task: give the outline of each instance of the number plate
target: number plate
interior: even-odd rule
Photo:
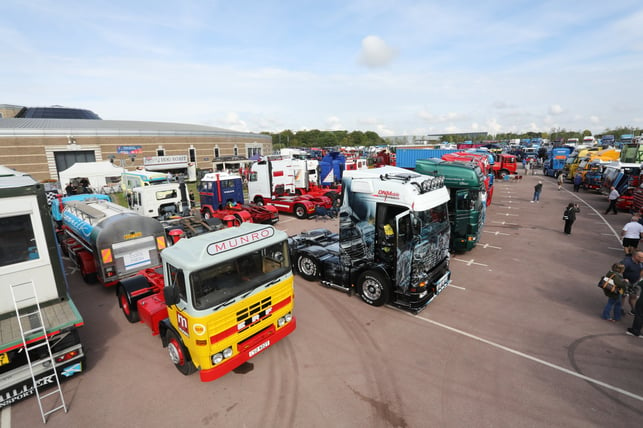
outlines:
[[[249,352],[249,357],[252,357],[263,350],[270,346],[270,341],[268,340],[260,345]]]
[[[447,273],[441,278],[437,281],[435,289],[435,293],[436,295],[440,293],[447,286],[449,282],[449,274]]]
[[[11,363],[10,362],[9,358],[8,353],[0,353],[0,366],[7,364]]]

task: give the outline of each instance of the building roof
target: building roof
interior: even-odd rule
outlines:
[[[209,136],[248,137],[261,139],[272,138],[267,135],[256,133],[240,132],[202,125],[161,122],[131,121],[117,120],[64,119],[7,118],[0,120],[0,137],[15,136],[23,137],[44,136],[185,136]]]

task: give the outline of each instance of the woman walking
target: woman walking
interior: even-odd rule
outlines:
[[[571,234],[572,226],[576,219],[576,215],[580,210],[578,205],[570,202],[564,211],[563,215],[563,219],[565,223],[564,228],[564,234]]]
[[[624,271],[625,267],[623,263],[614,263],[610,271],[604,276],[615,285],[613,292],[608,288],[610,287],[604,288],[604,294],[608,297],[608,301],[603,310],[602,315],[602,319],[610,321],[619,321],[621,318],[621,296],[629,285],[629,281],[623,278],[622,274]]]

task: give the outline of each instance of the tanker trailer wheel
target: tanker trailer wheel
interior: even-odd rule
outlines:
[[[90,272],[89,266],[93,267],[93,260],[91,256],[87,256],[86,254],[81,252],[77,257],[78,259],[78,263],[80,272],[83,279],[86,284],[93,284],[98,281],[97,272]]]
[[[170,358],[179,372],[186,376],[194,373],[196,369],[190,358],[188,351],[182,343],[178,335],[172,329],[167,329],[166,336],[168,351]]]
[[[320,271],[318,262],[315,259],[308,255],[300,255],[297,260],[297,269],[301,276],[305,279],[309,281],[315,281],[320,275]]]
[[[307,217],[307,211],[304,205],[298,204],[297,203],[294,207],[294,213],[297,219],[306,219]]]
[[[388,302],[390,291],[390,285],[388,280],[380,273],[372,271],[366,271],[360,275],[357,283],[358,287],[358,291],[362,299],[368,304],[374,306],[381,306]]]
[[[123,313],[128,321],[131,323],[135,323],[139,321],[140,317],[137,309],[135,305],[131,303],[128,294],[122,285],[118,287],[117,293],[118,301]]]

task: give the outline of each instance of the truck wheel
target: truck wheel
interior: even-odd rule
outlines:
[[[297,260],[297,269],[301,276],[305,279],[309,281],[313,281],[317,279],[320,275],[320,271],[318,262],[315,259],[308,255],[300,255]]]
[[[254,203],[259,206],[263,206],[264,205],[264,201],[262,197],[258,196],[254,198]]]
[[[140,319],[139,314],[135,306],[131,304],[129,297],[123,286],[119,286],[117,293],[119,304],[127,320],[131,323],[137,323]]]
[[[304,205],[298,204],[294,206],[294,212],[295,216],[299,219],[306,219],[307,217],[307,211]]]
[[[178,371],[187,376],[195,372],[196,369],[190,358],[189,353],[182,343],[178,335],[172,330],[168,329],[166,333],[168,352],[171,360],[174,364]]]
[[[367,304],[374,306],[380,306],[388,302],[390,291],[390,283],[379,273],[371,271],[365,271],[359,278],[357,283],[360,296]]]
[[[209,220],[211,217],[212,219],[212,216],[209,209],[205,209],[202,216],[204,218],[202,219]]]
[[[65,240],[64,233],[60,232],[57,235],[58,240],[61,250],[62,253],[64,257],[69,257],[69,253],[66,243],[65,245]]]
[[[85,270],[81,268],[81,275],[83,279],[86,284],[95,284],[97,281],[97,276],[96,272],[89,273],[84,271]]]
[[[499,173],[500,178],[504,178],[507,175],[509,175],[509,172],[506,170],[500,170]]]
[[[89,272],[88,266],[91,262],[93,265],[93,260],[90,255],[89,258],[85,253],[77,254],[77,258],[80,272],[83,279],[86,284],[93,284],[97,282],[97,272]]]

